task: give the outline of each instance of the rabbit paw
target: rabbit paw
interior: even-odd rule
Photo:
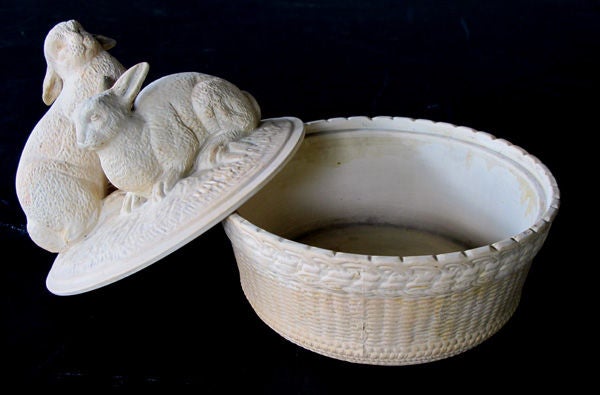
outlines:
[[[146,200],[146,198],[140,195],[136,194],[132,192],[127,192],[124,198],[123,203],[121,209],[121,214],[129,214],[135,209],[143,204]]]
[[[212,168],[217,164],[217,159],[219,155],[219,151],[223,149],[222,143],[219,142],[215,143],[207,143],[201,150],[197,157],[196,165],[199,170],[204,170]]]
[[[226,164],[238,162],[247,156],[246,152],[237,152],[229,148],[229,146],[226,146],[217,152],[216,157],[216,162],[220,164]]]
[[[202,170],[209,169],[221,164],[233,163],[241,160],[247,156],[247,145],[239,142],[235,142],[219,141],[218,140],[210,143],[207,143],[198,156],[197,163],[197,169]]]
[[[154,185],[152,191],[152,202],[158,202],[164,198],[167,194],[175,185],[179,181],[180,177],[178,173],[174,172],[166,177],[155,184]]]

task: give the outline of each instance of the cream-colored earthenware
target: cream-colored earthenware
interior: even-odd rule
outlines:
[[[218,77],[196,72],[174,73],[152,82],[142,90],[142,86],[149,70],[149,63],[143,62],[128,69],[115,83],[113,87],[84,101],[77,106],[72,115],[75,125],[77,144],[80,149],[97,152],[104,172],[113,185],[126,193],[123,205],[123,212],[128,213],[147,200],[157,201],[163,199],[179,180],[196,171],[210,169],[220,162],[234,162],[245,154],[244,148],[238,153],[229,143],[248,135],[259,125],[261,117],[260,107],[253,96],[229,82]]]
[[[58,254],[45,283],[51,292],[62,295],[82,293],[112,283],[149,265],[190,241],[227,216],[268,181],[294,153],[303,138],[304,126],[299,119],[291,117],[262,120],[260,106],[252,95],[222,78],[197,72],[182,72],[161,77],[142,88],[149,70],[149,63],[140,62],[127,70],[106,51],[116,44],[112,39],[86,32],[77,20],[69,20],[55,25],[46,36],[44,47],[47,69],[43,85],[43,101],[51,107],[34,128],[22,152],[16,176],[17,197],[27,218],[27,230],[32,240],[42,248]]]
[[[537,158],[504,140],[468,128],[422,120],[382,117],[354,117],[308,122],[304,144],[278,176],[223,222],[232,243],[244,293],[260,318],[282,336],[303,347],[334,358],[368,364],[399,365],[420,363],[446,358],[474,347],[500,329],[516,310],[531,261],[543,244],[559,206],[559,190],[551,173]]]
[[[57,256],[47,277],[46,284],[50,291],[59,295],[73,295],[93,290],[112,283],[141,270],[189,242],[222,220],[265,184],[294,153],[302,140],[305,126],[299,119],[291,117],[264,119],[250,134],[226,145],[226,150],[234,150],[238,155],[237,160],[218,163],[210,169],[195,171],[177,182],[164,197],[155,201],[149,200],[129,212],[123,212],[122,208],[128,194],[119,189],[104,199],[101,215],[95,228],[82,240]]]
[[[76,143],[75,126],[70,117],[75,107],[86,99],[111,87],[125,69],[119,62],[107,52],[115,45],[115,40],[86,32],[78,21],[70,20],[56,24],[48,33],[44,43],[44,51],[47,67],[43,83],[42,100],[50,107],[31,131],[20,158],[16,175],[16,192],[21,206],[26,216],[28,234],[38,246],[52,252],[64,251],[81,239],[94,227],[99,216],[103,199],[107,193],[107,180],[96,154],[79,149]]]
[[[52,106],[35,127],[23,151],[16,176],[17,194],[27,218],[30,237],[42,248],[59,253],[47,277],[47,289],[58,295],[78,294],[107,285],[152,264],[223,220],[236,256],[243,290],[259,316],[282,336],[310,350],[342,360],[372,364],[404,365],[445,358],[469,349],[501,329],[517,307],[529,266],[544,242],[559,206],[559,190],[551,173],[538,159],[508,142],[468,128],[405,118],[343,118],[311,122],[305,125],[296,117],[261,119],[259,105],[250,94],[219,78],[199,73],[179,73],[160,78],[142,89],[149,65],[142,62],[126,70],[105,51],[114,45],[114,40],[90,34],[75,20],[57,24],[46,37],[45,53],[48,64],[43,99]],[[109,195],[107,180],[117,189]]]

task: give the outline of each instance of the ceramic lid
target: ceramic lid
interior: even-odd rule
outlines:
[[[152,264],[194,239],[227,217],[268,182],[287,162],[299,147],[304,135],[304,125],[302,121],[293,117],[265,119],[249,136],[229,144],[229,149],[238,152],[239,159],[201,172],[197,172],[179,181],[162,200],[155,202],[149,201],[129,213],[120,213],[125,193],[121,191],[115,191],[104,199],[102,212],[95,228],[85,238],[57,256],[47,276],[46,285],[51,292],[58,295],[73,295],[93,290],[115,282]]]

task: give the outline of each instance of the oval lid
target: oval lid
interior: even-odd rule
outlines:
[[[83,293],[108,285],[128,276],[152,264],[191,241],[230,215],[269,181],[287,162],[297,150],[304,136],[304,124],[300,119],[291,117],[265,119],[249,136],[229,144],[228,150],[237,153],[239,160],[219,165],[215,168],[194,173],[178,182],[164,198],[157,202],[149,201],[127,213],[120,213],[125,193],[117,190],[104,199],[102,211],[95,227],[86,237],[57,256],[46,279],[46,285],[49,291],[58,295],[71,295]]]

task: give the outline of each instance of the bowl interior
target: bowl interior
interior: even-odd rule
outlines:
[[[469,249],[507,239],[529,228],[541,218],[551,205],[552,184],[539,164],[521,150],[465,128],[444,128],[437,130],[436,124],[425,125],[419,130],[408,125],[391,127],[371,125],[367,128],[345,127],[327,128],[318,123],[309,125],[305,139],[297,153],[274,179],[237,211],[241,216],[263,229],[276,235],[310,245],[333,250],[371,255],[428,255]]]

